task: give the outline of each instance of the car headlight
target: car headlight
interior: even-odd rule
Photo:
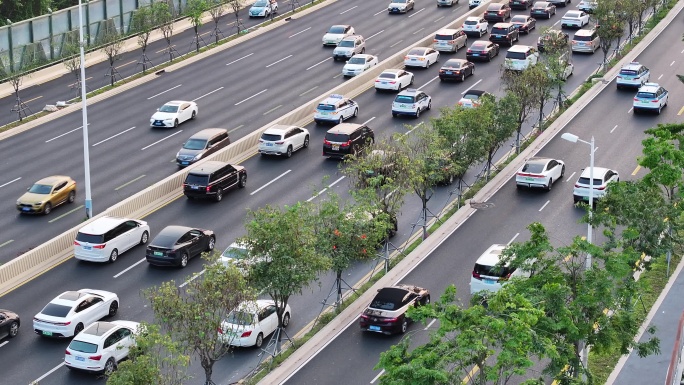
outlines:
[[[171,122],[174,120],[172,119],[165,119],[164,122]]]
[[[20,205],[21,203],[20,199],[19,201],[18,199],[16,202],[16,205]]]
[[[33,204],[35,205],[42,205],[43,204],[42,200],[41,202],[37,202]]]
[[[176,157],[177,159],[180,155],[180,152],[177,152]]]
[[[202,154],[200,154],[196,155],[193,159],[194,161],[195,159],[195,161],[200,159],[202,156]]]

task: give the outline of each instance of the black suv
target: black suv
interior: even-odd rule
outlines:
[[[508,46],[512,46],[513,42],[517,42],[519,39],[519,32],[515,25],[511,23],[496,23],[492,28],[490,34],[489,41],[500,44],[507,44]]]
[[[365,125],[350,123],[341,123],[326,132],[323,147],[323,156],[339,158],[343,158],[347,155],[358,153],[366,146],[374,142],[374,133],[370,128]]]
[[[188,174],[183,185],[184,193],[188,199],[201,198],[212,198],[218,202],[222,200],[223,192],[235,186],[242,188],[246,186],[247,174],[246,170],[243,166],[217,161],[208,161],[192,169]]]
[[[485,20],[489,22],[498,21],[503,22],[511,17],[511,7],[506,3],[491,3],[488,7],[483,16]]]

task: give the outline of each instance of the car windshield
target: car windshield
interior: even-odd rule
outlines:
[[[247,312],[241,311],[231,311],[228,315],[225,321],[230,324],[242,326],[251,325],[253,322],[253,315]]]
[[[29,190],[30,193],[41,194],[50,194],[52,187],[53,186],[49,185],[34,184]]]
[[[71,310],[71,307],[52,303],[48,303],[41,311],[41,314],[49,316],[58,317],[63,318],[67,316]]]
[[[350,64],[364,64],[365,62],[365,58],[361,57],[354,56],[347,62]]]
[[[637,98],[642,99],[655,99],[656,97],[655,93],[649,92],[638,92],[636,96]]]
[[[193,150],[201,150],[205,148],[207,141],[208,140],[200,139],[190,139],[185,143],[183,147],[184,149]]]
[[[379,76],[379,78],[388,79],[395,79],[396,76],[395,73],[381,73]]]
[[[525,164],[522,170],[522,172],[533,173],[539,173],[543,172],[544,168],[544,164],[536,163],[529,163]]]
[[[620,75],[626,75],[633,76],[637,75],[637,71],[633,70],[629,70],[623,69],[620,71]]]
[[[69,349],[80,352],[85,353],[96,353],[98,349],[98,345],[81,341],[76,340],[72,340],[72,341],[69,346]]]
[[[413,103],[415,97],[403,95],[398,95],[395,100],[395,102],[400,103]]]
[[[352,40],[342,40],[338,45],[338,47],[354,47],[354,41]]]
[[[333,34],[343,34],[345,30],[346,29],[342,26],[335,26],[331,27],[328,33]]]
[[[248,257],[248,253],[246,249],[245,248],[235,247],[229,247],[223,252],[222,257],[231,258],[231,259],[240,260],[246,259]]]
[[[174,113],[178,111],[179,106],[175,105],[170,105],[166,104],[168,105],[163,105],[159,110],[159,112],[172,113]]]
[[[423,49],[411,49],[408,54],[409,55],[423,56],[425,52],[425,50]]]
[[[580,177],[578,181],[579,185],[580,184],[588,185],[590,179],[587,177]],[[603,184],[603,180],[601,179],[594,178],[593,181],[594,182],[593,185],[595,186],[599,186]]]
[[[477,24],[477,20],[467,20],[463,23],[466,25],[475,25]]]
[[[259,0],[254,3],[255,8],[256,7],[264,7],[268,4],[266,0]]]

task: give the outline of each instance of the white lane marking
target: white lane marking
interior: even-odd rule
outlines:
[[[204,269],[200,271],[200,272],[196,274],[191,278],[180,285],[179,284],[179,288],[181,288],[185,286],[193,281],[202,275],[206,270],[207,269]]]
[[[300,94],[299,93],[299,97],[300,97],[316,89],[317,87],[318,89],[318,86],[314,86],[314,87]]]
[[[117,278],[138,265],[143,262],[146,261],[146,258],[144,258],[127,268],[117,274],[113,276],[113,278]]]
[[[537,211],[541,212],[550,202],[550,200],[546,200],[548,201]]]
[[[683,50],[679,53],[684,53],[684,50]]]
[[[619,126],[617,125],[616,124],[610,132],[610,133],[614,133],[612,132]]]
[[[670,65],[671,66],[676,62],[673,60]]]
[[[627,111],[627,113],[631,113],[633,109],[633,107],[631,108]]]
[[[426,86],[439,78],[439,76],[435,76],[435,77],[424,84],[420,87],[417,89],[420,90]]]
[[[1,343],[0,342],[0,347],[1,347],[7,344],[9,341],[5,341]]]
[[[364,125],[368,124],[370,122],[376,118],[377,117],[373,117],[371,118],[362,124]]]
[[[385,31],[383,30],[380,31],[370,36],[365,39],[366,41],[369,40],[374,37],[382,33],[383,32]]]
[[[373,16],[375,16],[384,12],[388,12],[387,9],[384,9],[374,14]]]
[[[240,125],[238,126],[233,129],[228,131],[230,133],[231,133],[243,127],[244,127],[244,125]]]
[[[446,16],[443,16],[439,18],[434,21],[435,23],[439,21],[445,17]]]
[[[45,378],[60,368],[65,365],[64,362],[63,362],[58,365],[40,377],[32,382],[33,383],[38,383]]]
[[[252,53],[249,54],[244,56],[228,63],[225,65],[227,66],[237,62],[250,56],[254,54]]]
[[[553,27],[554,27],[561,21],[559,20],[555,22],[552,26]]]
[[[266,66],[266,68],[268,68],[272,66],[289,58],[293,56],[292,54],[291,54],[287,56],[282,59],[281,59]]]
[[[481,79],[479,80],[473,84],[471,86],[461,93],[463,95],[467,92],[469,91],[483,80]]]
[[[329,60],[332,60],[332,57],[329,57],[305,69],[307,70],[307,71],[325,62]]]
[[[453,13],[461,9],[462,7],[463,6],[459,6],[455,8],[452,10],[452,14]]]
[[[330,188],[331,188],[336,184],[345,178],[345,176],[342,176],[327,187],[326,187],[307,200],[307,202],[310,202],[311,201],[322,194]]]
[[[516,233],[512,238],[507,244],[508,245],[512,244],[517,237],[518,237],[520,233]]]
[[[60,135],[57,136],[45,141],[47,143],[62,137],[70,133],[80,130],[83,127],[81,126],[77,128],[69,131]],[[90,123],[87,124],[90,125]]]
[[[659,80],[663,77],[663,74],[662,74],[656,79]]]
[[[383,368],[380,372],[370,383],[371,384],[375,383],[385,372],[385,371]]]
[[[301,31],[289,36],[288,38],[291,38],[298,35],[311,29],[313,27],[309,27]]]
[[[402,41],[403,43],[403,40],[399,40],[399,41],[391,45],[390,48],[392,48],[397,45],[401,43]]]
[[[149,100],[155,97],[163,94],[173,90],[182,86],[182,84],[180,84],[178,85],[166,90],[152,96],[147,98]]]
[[[410,18],[418,14],[426,9],[427,8],[423,8],[419,10],[414,12],[414,13],[408,16],[408,18]]]
[[[239,102],[235,104],[236,106],[241,104],[263,93],[267,91],[267,89],[265,89],[261,91]]]
[[[344,176],[343,176],[339,178],[335,181],[328,186],[331,187],[332,187],[345,178]]]
[[[333,79],[335,79],[343,75],[342,73],[339,74],[333,77]]]
[[[94,147],[98,145],[123,134],[136,128],[134,125],[133,127],[132,127],[114,135],[107,138],[103,140],[92,145]]]
[[[352,7],[340,13],[340,15],[341,15],[350,11],[358,7],[359,6],[356,6]]]
[[[200,96],[199,97],[192,100],[194,102],[204,97],[219,91],[225,87],[222,86],[212,91]]]
[[[184,130],[180,130],[176,132],[157,141],[149,145],[142,148],[141,150],[144,150],[167,139],[176,135],[182,132]]]
[[[289,170],[288,170],[275,178],[264,185],[258,189],[249,194],[252,195],[253,195],[265,188],[276,181],[292,171],[290,168]]]
[[[417,128],[424,124],[424,122],[420,122],[408,131],[402,135],[406,136],[408,135]],[[398,141],[398,138],[397,139]]]
[[[424,329],[424,330],[428,330],[437,320],[438,319],[433,319]]]
[[[577,172],[573,172],[566,180],[566,182],[569,182],[573,177],[576,173]]]
[[[15,241],[12,239],[10,240],[9,240],[0,244],[0,248],[5,246]]]
[[[8,185],[21,179],[21,177],[17,177],[19,178],[16,178],[12,180],[1,185],[0,184],[0,188],[3,187],[7,186]]]
[[[416,31],[413,33],[414,35],[420,32],[426,28],[420,28],[420,29]]]

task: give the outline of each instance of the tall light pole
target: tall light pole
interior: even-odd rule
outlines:
[[[83,28],[83,20],[82,1],[79,0],[78,4],[79,14],[79,36],[80,58],[80,78],[81,86],[82,120],[83,146],[85,181],[85,200],[86,218],[92,218],[92,203],[90,177],[89,152],[88,129],[87,115],[85,67],[85,57],[84,50],[85,44]]]

